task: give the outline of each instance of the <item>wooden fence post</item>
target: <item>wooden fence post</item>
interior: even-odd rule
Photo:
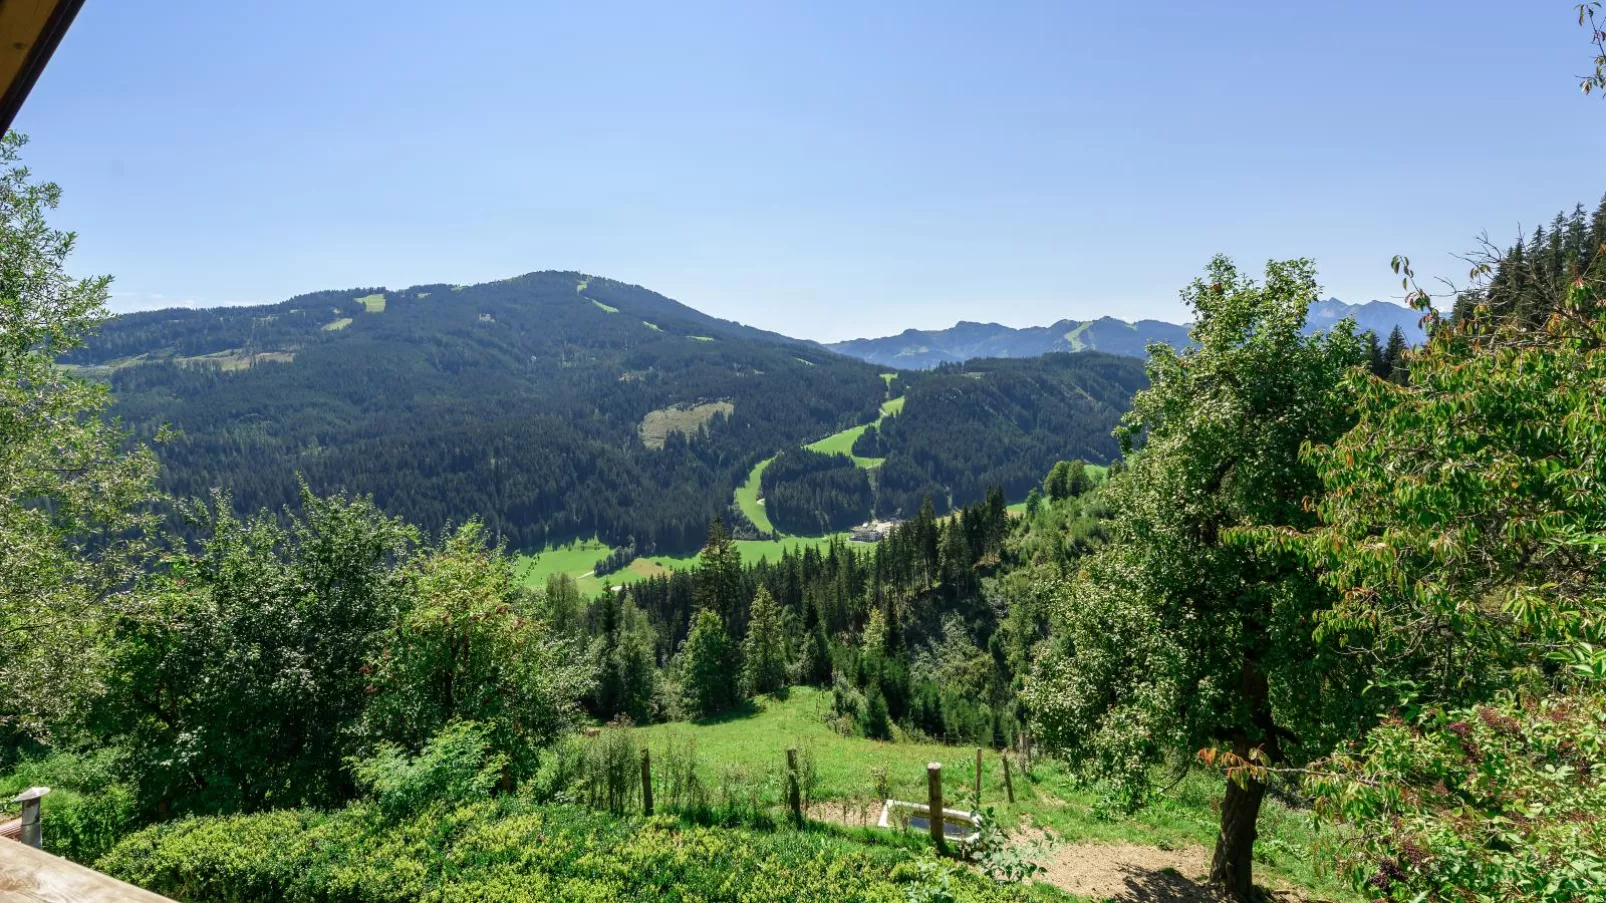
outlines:
[[[982,749],[977,747],[975,757],[974,792],[974,805],[976,811],[980,811],[981,807],[982,773]]]
[[[1011,805],[1015,802],[1012,783],[1010,763],[1007,752],[1001,753],[1003,768],[1005,787],[1008,801]]]
[[[641,757],[641,774],[644,814],[650,816],[654,814],[654,806],[652,789],[651,770],[650,749],[643,747]]]
[[[802,808],[800,780],[798,761],[798,749],[789,747],[786,751],[787,771],[787,786],[788,800],[795,826],[801,827],[804,821]]]
[[[928,820],[930,833],[938,853],[945,852],[946,848],[944,829],[945,824],[941,775],[942,766],[940,762],[930,762],[927,767],[928,779]]]

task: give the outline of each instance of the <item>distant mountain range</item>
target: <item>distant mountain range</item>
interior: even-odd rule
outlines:
[[[1132,323],[1111,317],[1085,321],[1062,320],[1050,326],[1013,328],[994,323],[961,322],[944,330],[907,330],[895,336],[849,340],[824,346],[831,350],[879,365],[904,369],[930,369],[944,363],[984,358],[1011,358],[1034,357],[1051,352],[1094,350],[1125,356],[1145,357],[1147,345],[1158,342],[1182,348],[1188,341],[1188,326],[1153,320],[1142,320]],[[1346,317],[1352,317],[1361,330],[1373,330],[1383,341],[1397,325],[1412,345],[1425,339],[1419,312],[1391,302],[1375,301],[1355,306],[1331,297],[1311,304],[1306,331],[1311,332],[1327,329]]]

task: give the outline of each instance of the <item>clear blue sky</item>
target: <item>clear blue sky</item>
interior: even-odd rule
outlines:
[[[1464,274],[1451,257],[1484,228],[1501,239],[1580,200],[1592,206],[1606,189],[1606,101],[1581,97],[1576,81],[1591,57],[1568,0],[1297,3],[788,3],[262,2],[89,0],[16,124],[34,138],[26,159],[68,192],[57,221],[82,233],[75,270],[115,275],[116,308],[269,301],[324,288],[490,280],[538,269],[575,269],[641,284],[711,313],[800,336],[829,340],[974,319],[1026,325],[1102,315],[1182,319],[1177,292],[1217,250],[1255,267],[1269,257],[1314,256],[1328,292],[1354,302],[1399,293],[1387,259],[1408,251],[1428,273]]]

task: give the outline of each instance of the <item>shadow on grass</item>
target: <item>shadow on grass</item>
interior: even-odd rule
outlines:
[[[701,727],[713,726],[743,720],[757,716],[765,710],[761,700],[748,699],[744,701],[741,705],[721,713],[690,721],[690,724]],[[778,701],[784,701],[787,697],[787,691],[783,691],[772,698]]]

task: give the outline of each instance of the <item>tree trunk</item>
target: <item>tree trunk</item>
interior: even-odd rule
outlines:
[[[1209,878],[1210,884],[1237,901],[1253,900],[1253,847],[1257,834],[1258,816],[1266,789],[1266,785],[1251,778],[1245,780],[1243,786],[1229,777],[1221,810],[1221,820]],[[1243,746],[1243,754],[1247,754],[1248,744],[1234,744]]]
[[[1212,887],[1236,901],[1247,903],[1253,899],[1253,853],[1259,814],[1267,785],[1250,775],[1240,775],[1243,784],[1229,776],[1222,804],[1220,825],[1209,880]],[[1261,764],[1278,764],[1282,759],[1278,731],[1270,705],[1269,683],[1259,667],[1252,645],[1242,664],[1241,690],[1248,705],[1253,731],[1239,731],[1233,739],[1233,752],[1245,765],[1252,760],[1252,753],[1258,752]],[[1246,621],[1245,635],[1259,634],[1258,626]]]

